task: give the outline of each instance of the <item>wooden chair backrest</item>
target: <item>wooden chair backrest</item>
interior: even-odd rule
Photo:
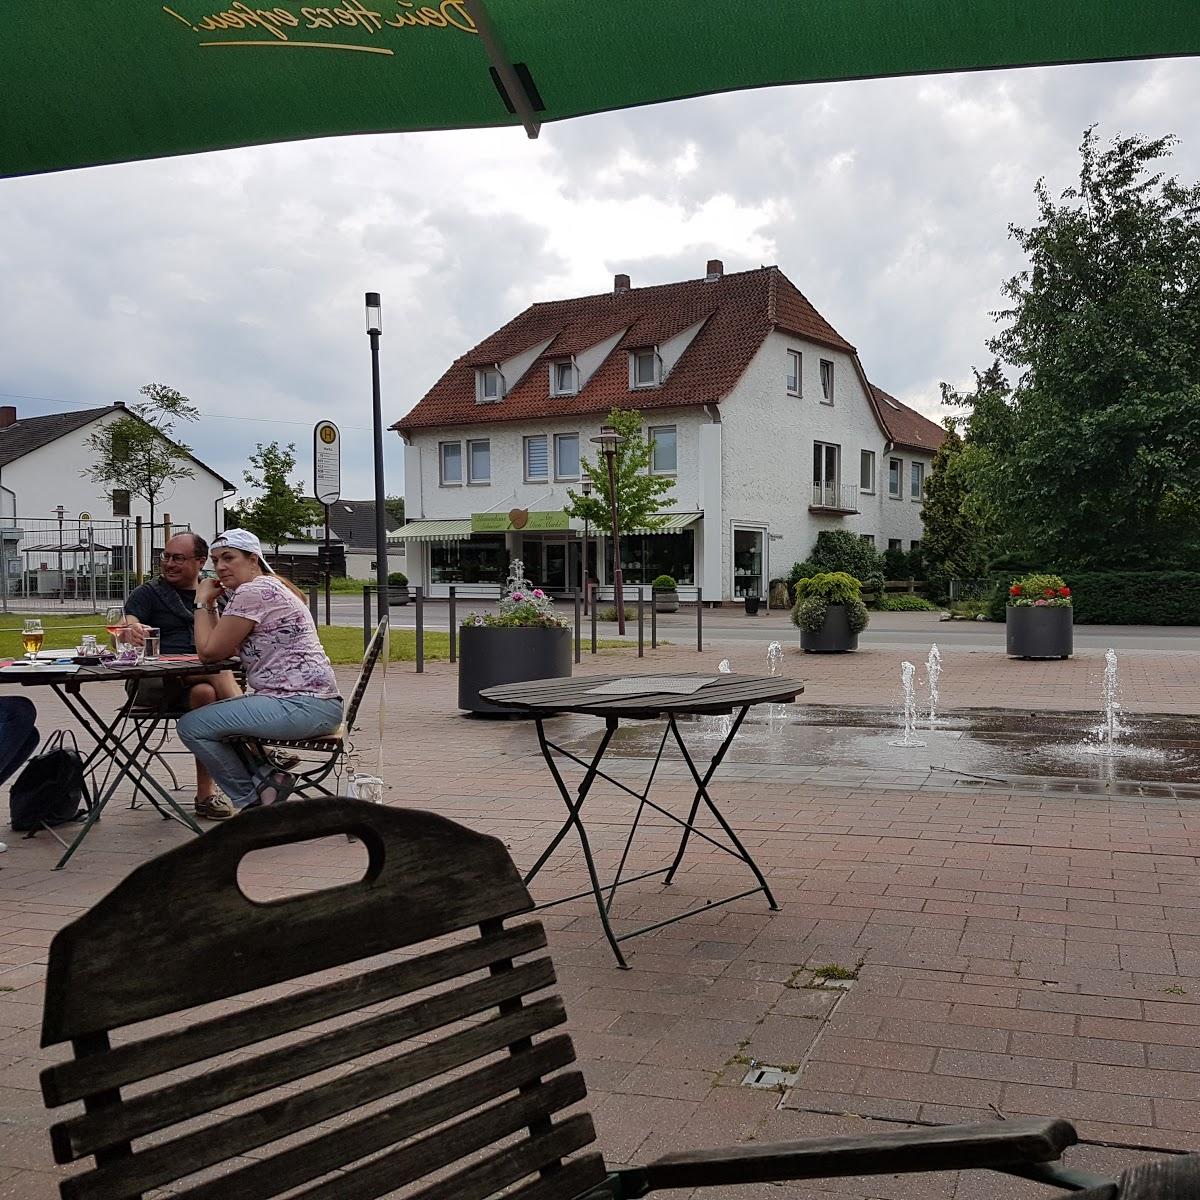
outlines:
[[[138,868],[95,907],[56,935],[50,948],[42,1045],[71,1042],[75,1058],[42,1072],[42,1090],[48,1107],[82,1101],[84,1110],[51,1127],[55,1161],[66,1163],[94,1156],[96,1165],[60,1184],[67,1200],[128,1200],[165,1186],[189,1200],[256,1200],[286,1192],[314,1200],[358,1200],[397,1192],[424,1200],[481,1200],[502,1191],[519,1200],[566,1200],[604,1180],[601,1156],[576,1153],[595,1140],[589,1115],[555,1116],[586,1096],[569,1037],[549,1032],[566,1020],[559,997],[528,998],[556,981],[540,922],[509,920],[532,906],[504,844],[433,814],[340,799],[299,801],[252,811]],[[238,885],[238,865],[249,851],[350,833],[364,844],[370,861],[356,882],[269,902],[250,901]],[[219,1011],[177,1015],[201,1005],[216,1005]]]
[[[345,729],[347,736],[353,728],[359,708],[368,688],[373,671],[390,636],[389,632],[390,622],[386,616],[376,627],[365,651],[356,682],[346,706],[344,717]]]

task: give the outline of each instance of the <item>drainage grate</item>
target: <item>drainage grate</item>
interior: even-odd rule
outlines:
[[[789,1087],[796,1085],[800,1072],[790,1072],[777,1067],[758,1065],[754,1065],[741,1082],[745,1086],[766,1089],[773,1089],[780,1086]]]

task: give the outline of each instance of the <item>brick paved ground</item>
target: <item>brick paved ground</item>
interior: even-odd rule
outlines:
[[[588,905],[580,901],[544,912],[603,1148],[611,1162],[642,1161],[666,1149],[892,1127],[888,1122],[977,1120],[1004,1113],[1066,1116],[1090,1142],[1160,1149],[1200,1148],[1200,805],[1176,798],[1130,799],[937,790],[895,775],[819,783],[776,767],[768,777],[741,761],[718,774],[716,794],[769,877],[782,909],[771,914],[757,895],[627,943],[634,970],[617,972]],[[36,1079],[48,1056],[37,1047],[45,953],[51,936],[133,867],[186,835],[147,813],[114,804],[75,861],[61,874],[50,870],[58,848],[47,838],[15,839],[0,861],[0,1197],[47,1198],[56,1193]],[[529,865],[561,821],[561,807],[525,723],[456,716],[453,667],[438,663],[421,679],[409,667],[389,672],[383,760],[391,803],[425,806],[504,838],[520,865]],[[1094,709],[1102,660],[1096,652],[1053,664],[1012,663],[995,654],[948,650],[945,704]],[[1047,1194],[1030,1184],[966,1175],[855,1180],[696,1193],[753,1200],[841,1198],[997,1200]],[[649,881],[623,890],[615,909],[619,931],[743,887],[736,862],[693,842],[682,874],[670,890]],[[876,704],[894,692],[900,653],[868,650],[856,656],[788,658],[784,671],[808,679],[807,701]],[[1126,706],[1141,711],[1200,712],[1200,653],[1122,655]],[[253,880],[265,895],[345,880],[357,868],[356,850],[342,841],[268,855]],[[609,788],[588,802],[600,862],[615,865],[630,807]],[[658,652],[642,668],[709,669],[723,655],[740,669],[762,671],[756,647],[715,644],[703,658],[680,647]],[[584,887],[583,859],[569,839],[533,888],[542,900]],[[630,869],[657,867],[674,838],[667,821],[655,817],[639,840]],[[753,1061],[799,1072],[786,1094],[740,1086]],[[1089,1144],[1073,1160],[1109,1171],[1139,1152]],[[845,989],[813,986],[813,969],[831,963],[858,973]],[[662,795],[676,812],[691,799],[678,774],[669,774]],[[583,670],[636,666],[625,653],[584,664]],[[587,719],[562,718],[562,737],[589,735]],[[647,764],[623,759],[613,767],[635,779]],[[365,730],[363,769],[375,766],[374,738]]]

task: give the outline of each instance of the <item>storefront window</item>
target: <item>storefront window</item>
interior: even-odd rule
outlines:
[[[507,576],[508,558],[504,535],[485,535],[475,534],[468,540],[430,543],[430,583],[504,583]]]
[[[678,533],[621,536],[623,580],[628,584],[649,584],[660,574],[670,575],[680,584],[690,585],[695,582],[694,568],[695,560],[694,531],[689,529]],[[611,540],[605,539],[607,578],[612,581],[612,561]]]

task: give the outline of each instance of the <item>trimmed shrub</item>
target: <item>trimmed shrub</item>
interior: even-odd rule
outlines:
[[[824,530],[818,534],[808,561],[823,572],[842,572],[852,575],[867,586],[869,580],[882,575],[883,566],[881,557],[872,544],[846,530]]]
[[[405,573],[398,571],[388,573],[387,581],[390,586],[402,586],[407,585],[408,579]]]
[[[850,633],[859,634],[867,627],[870,618],[862,600],[859,580],[844,572],[826,572],[798,580],[796,586],[796,602],[792,612],[792,623],[807,632],[818,632],[823,625],[827,607],[831,604],[840,604],[845,606]]]
[[[1076,624],[1200,625],[1200,572],[1177,571],[1157,572],[1072,572],[1069,577],[1074,605]]]
[[[598,611],[597,619],[601,621],[616,622],[618,618],[618,612],[615,605],[611,605]],[[637,610],[627,605],[625,605],[625,622],[636,621],[637,617]]]
[[[653,591],[677,591],[677,586],[676,580],[667,574],[661,574],[653,580],[651,585]]]
[[[938,611],[940,607],[921,596],[907,593],[884,593],[879,596],[876,606],[880,611]]]

